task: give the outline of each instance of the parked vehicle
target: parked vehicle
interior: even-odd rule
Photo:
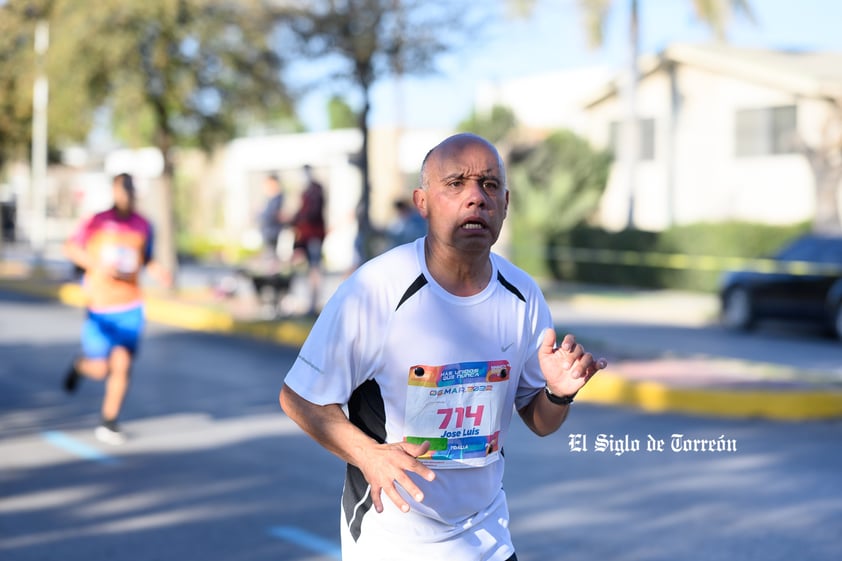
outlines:
[[[0,224],[2,224],[2,228],[0,232],[2,236],[3,241],[13,242],[16,241],[16,230],[17,212],[16,203],[14,199],[6,201],[0,201]]]
[[[842,339],[842,236],[808,234],[793,241],[771,257],[769,270],[744,270],[728,272],[723,276],[719,290],[722,324],[729,328],[741,330],[750,330],[761,320],[772,319],[811,322],[825,328],[836,337]]]

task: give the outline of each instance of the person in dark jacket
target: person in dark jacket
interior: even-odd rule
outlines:
[[[294,249],[294,258],[298,260],[305,259],[308,269],[308,281],[310,288],[310,300],[309,313],[314,316],[318,311],[318,301],[321,282],[322,247],[326,234],[324,211],[325,207],[325,196],[324,187],[315,179],[310,165],[305,165],[303,169],[305,174],[306,186],[301,196],[301,204],[292,221],[295,234]]]

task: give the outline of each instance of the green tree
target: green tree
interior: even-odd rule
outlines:
[[[569,230],[587,221],[597,209],[606,186],[611,163],[611,154],[593,149],[585,139],[570,131],[560,129],[538,143],[519,144],[517,139],[518,123],[514,112],[508,107],[497,105],[486,112],[474,112],[457,126],[460,130],[477,134],[486,138],[497,146],[508,168],[508,183],[511,189],[510,224],[512,235],[512,255],[519,265],[539,275],[544,273],[544,247],[555,234]]]
[[[8,160],[25,156],[31,133],[32,105],[32,90],[34,78],[34,55],[33,46],[34,24],[28,22],[25,14],[13,11],[11,6],[3,4],[0,8],[0,170]]]
[[[33,109],[33,87],[37,67],[34,43],[36,23],[40,20],[49,18],[53,3],[49,1],[33,1],[11,0],[0,4],[0,169],[9,161],[26,159],[31,145]],[[83,140],[90,129],[93,112],[85,97],[84,93],[80,93],[78,75],[61,66],[67,64],[67,58],[57,55],[57,32],[53,28],[50,39],[54,47],[48,52],[45,71],[50,78],[63,70],[63,82],[58,86],[53,84],[50,93],[49,116],[49,140],[51,148],[61,143]]]
[[[329,128],[332,130],[350,128],[355,128],[359,122],[359,117],[345,100],[337,95],[333,95],[328,102],[328,106]]]
[[[46,0],[19,1],[0,2],[0,172],[5,170],[6,163],[13,160],[24,162],[35,144],[33,140],[34,90],[37,74],[43,80],[50,72],[49,60],[42,54],[37,56],[35,45],[36,26],[45,22],[49,14],[52,3]],[[46,122],[55,124],[48,131],[47,146],[38,145],[38,159],[40,164],[40,148],[47,148],[45,157],[55,160],[58,154],[51,147],[55,146],[57,137],[76,139],[83,138],[87,131],[86,125],[91,121],[85,111],[77,111],[71,120],[58,115],[52,106]],[[30,238],[34,247],[39,254],[43,251],[44,227],[33,227],[30,231]],[[41,25],[42,31],[49,31],[49,26]],[[41,86],[47,85],[47,81],[41,81]],[[36,175],[33,169],[33,186]],[[38,197],[37,201],[44,201],[43,197]],[[47,89],[43,87],[42,92],[47,94]],[[67,85],[73,86],[71,79]],[[42,39],[49,37],[42,34]]]
[[[510,156],[508,183],[512,186],[511,205],[514,246],[514,257],[522,264],[531,263],[534,268],[541,261],[540,257],[547,242],[554,234],[569,230],[586,222],[597,209],[607,183],[611,162],[610,152],[594,150],[588,142],[571,131],[563,130],[556,132],[537,144],[514,149]]]
[[[315,0],[294,11],[290,21],[295,50],[303,53],[306,58],[326,61],[328,69],[322,79],[336,87],[352,85],[361,99],[357,113],[357,125],[362,137],[361,153],[357,160],[362,176],[359,227],[366,257],[372,254],[368,246],[372,231],[370,222],[369,135],[368,119],[371,108],[371,90],[376,81],[391,76],[432,73],[438,56],[455,48],[458,41],[471,37],[473,33],[468,14],[472,8],[470,4],[451,0],[444,2],[425,2],[421,0]]]
[[[163,154],[162,217],[158,228],[161,247],[168,252],[163,261],[175,269],[174,194],[175,163],[172,149],[179,145],[197,145],[207,149],[235,135],[238,124],[254,119],[265,110],[272,111],[289,104],[280,76],[282,63],[270,42],[274,21],[258,2],[235,2],[223,0],[158,0],[127,4],[118,0],[101,1],[96,14],[74,8],[75,2],[68,0],[66,18],[76,18],[79,27],[87,25],[103,46],[103,72],[91,73],[89,84],[96,93],[106,96],[114,109],[115,119],[146,135]]]
[[[234,135],[238,129],[264,117],[291,113],[291,104],[280,76],[284,64],[272,42],[278,15],[269,12],[264,3],[257,0],[147,0],[140,2],[101,0],[95,5],[71,0],[34,1],[10,0],[1,8],[22,20],[32,19],[32,5],[50,20],[51,36],[48,64],[51,87],[50,124],[52,139],[77,138],[89,130],[94,110],[108,105],[117,131],[129,145],[151,144],[157,147],[163,156],[160,215],[156,221],[160,259],[175,272],[174,192],[175,146],[197,146],[209,148]]]
[[[501,144],[508,145],[512,135],[517,128],[518,124],[516,116],[511,108],[495,104],[488,112],[473,111],[470,116],[458,124],[458,130],[473,133],[481,136],[496,145]]]

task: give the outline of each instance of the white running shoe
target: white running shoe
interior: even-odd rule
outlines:
[[[123,433],[122,433],[114,422],[104,423],[95,429],[95,437],[100,441],[107,444],[116,446],[124,444],[126,439]]]

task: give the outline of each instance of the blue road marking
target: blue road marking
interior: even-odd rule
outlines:
[[[341,548],[335,543],[299,528],[291,526],[277,526],[269,528],[269,534],[275,537],[285,541],[291,542],[303,548],[313,552],[325,555],[337,560],[341,560]]]
[[[52,445],[67,452],[83,459],[100,463],[111,465],[119,463],[118,459],[82,442],[75,439],[59,431],[47,431],[42,433],[42,438]]]

